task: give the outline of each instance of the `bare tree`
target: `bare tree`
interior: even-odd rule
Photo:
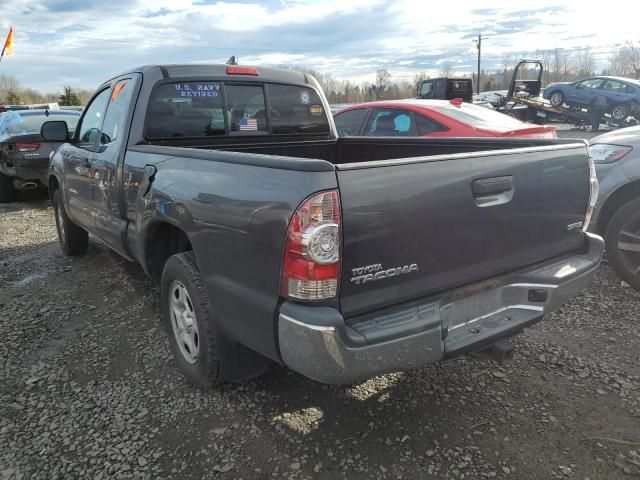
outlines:
[[[391,74],[385,69],[378,69],[376,72],[376,82],[375,86],[376,90],[376,99],[379,100],[386,98],[386,94],[389,89],[391,81]]]
[[[8,99],[9,94],[11,91],[14,96],[19,89],[19,82],[15,77],[6,75],[0,75],[0,102],[12,103]]]
[[[575,68],[576,74],[580,77],[584,77],[593,76],[595,69],[595,60],[592,52],[589,47],[585,47],[585,48],[577,52],[574,62],[575,62]]]

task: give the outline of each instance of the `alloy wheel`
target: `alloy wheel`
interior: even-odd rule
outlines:
[[[628,219],[623,226],[619,233],[617,246],[619,251],[622,262],[626,269],[636,277],[640,274],[640,213]]]
[[[169,311],[173,333],[177,344],[181,353],[186,361],[191,364],[196,363],[199,356],[200,342],[197,318],[194,310],[192,301],[186,288],[180,281],[173,281],[169,289]]]

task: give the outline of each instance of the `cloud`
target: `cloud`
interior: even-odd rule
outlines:
[[[483,68],[497,68],[506,58],[536,54],[536,50],[560,48],[574,49],[592,44],[603,62],[614,44],[638,37],[634,15],[623,16],[613,9],[599,9],[596,14],[576,0],[537,0],[536,6],[524,8],[506,0],[487,0],[482,8],[475,8],[475,1],[459,0],[455,9],[434,9],[420,0],[399,0],[395,2],[380,0],[224,0],[17,0],[0,0],[0,27],[6,31],[11,24],[15,27],[15,56],[2,61],[0,73],[15,75],[23,84],[44,90],[60,89],[64,82],[90,89],[117,72],[142,64],[167,63],[223,62],[232,55],[239,55],[241,62],[274,65],[299,65],[331,73],[342,78],[373,79],[377,68],[388,68],[394,75],[409,78],[421,71],[438,72],[447,63],[458,73],[474,71],[476,51],[473,39],[480,33],[489,38],[483,44]]]

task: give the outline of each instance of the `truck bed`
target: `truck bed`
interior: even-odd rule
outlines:
[[[340,290],[340,307],[344,317],[356,316],[365,310],[380,308],[501,274],[578,249],[583,240],[581,229],[589,198],[589,168],[585,143],[565,140],[538,140],[366,138],[359,137],[325,141],[220,146],[214,151],[209,144],[187,149],[162,146],[136,146],[135,151],[294,170],[335,172],[342,202],[343,236],[342,280]],[[379,269],[375,273],[414,264],[418,269],[406,275],[371,281],[358,280],[358,269]]]

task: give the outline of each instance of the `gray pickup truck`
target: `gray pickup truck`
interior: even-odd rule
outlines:
[[[43,138],[64,142],[51,157],[49,183],[62,250],[70,256],[86,252],[89,232],[125,258],[139,262],[147,274],[161,285],[161,310],[177,365],[191,383],[205,387],[262,373],[270,360],[282,363],[310,378],[327,383],[349,383],[387,372],[412,368],[486,348],[536,322],[586,286],[602,258],[603,240],[586,231],[597,194],[597,182],[586,144],[580,141],[393,138],[337,138],[329,107],[316,81],[305,73],[229,65],[146,66],[118,75],[102,85],[89,103],[71,139],[65,122],[48,122],[41,127]]]

